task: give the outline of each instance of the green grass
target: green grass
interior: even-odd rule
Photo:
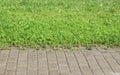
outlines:
[[[0,46],[31,46],[52,46],[73,46],[86,45],[84,46],[93,45],[101,45],[116,46],[120,46],[120,0],[0,0]]]

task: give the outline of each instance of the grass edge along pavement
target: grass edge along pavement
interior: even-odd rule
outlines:
[[[118,0],[110,0],[112,1],[107,0],[101,1],[103,0],[80,0],[82,1],[74,0],[69,1],[67,0],[63,0],[65,1],[59,0],[45,0],[47,1],[41,0],[36,0],[32,1],[20,0],[14,1],[8,0],[4,1],[0,0],[0,44],[1,48],[4,47],[14,46],[25,47],[23,46],[30,47],[44,47],[48,46],[57,47],[55,46],[62,47],[60,46],[65,47],[82,46],[86,46],[88,47],[97,45],[97,46],[101,45],[108,46],[120,46],[120,9],[120,1]]]

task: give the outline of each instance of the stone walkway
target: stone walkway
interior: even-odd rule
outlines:
[[[84,48],[82,48],[78,50],[73,51],[67,50],[50,50],[52,49],[46,50],[33,50],[35,49],[20,50],[16,48],[14,48],[10,50],[0,50],[0,75],[120,75],[120,49],[116,49],[118,48],[112,50],[112,49],[107,50],[101,49],[95,50],[97,49],[87,50]]]

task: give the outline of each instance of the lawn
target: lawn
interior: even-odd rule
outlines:
[[[69,47],[76,46],[86,46],[91,45],[91,46],[95,45],[120,46],[120,0],[0,0],[0,47],[5,46],[27,46],[31,47],[42,46],[71,46]]]

